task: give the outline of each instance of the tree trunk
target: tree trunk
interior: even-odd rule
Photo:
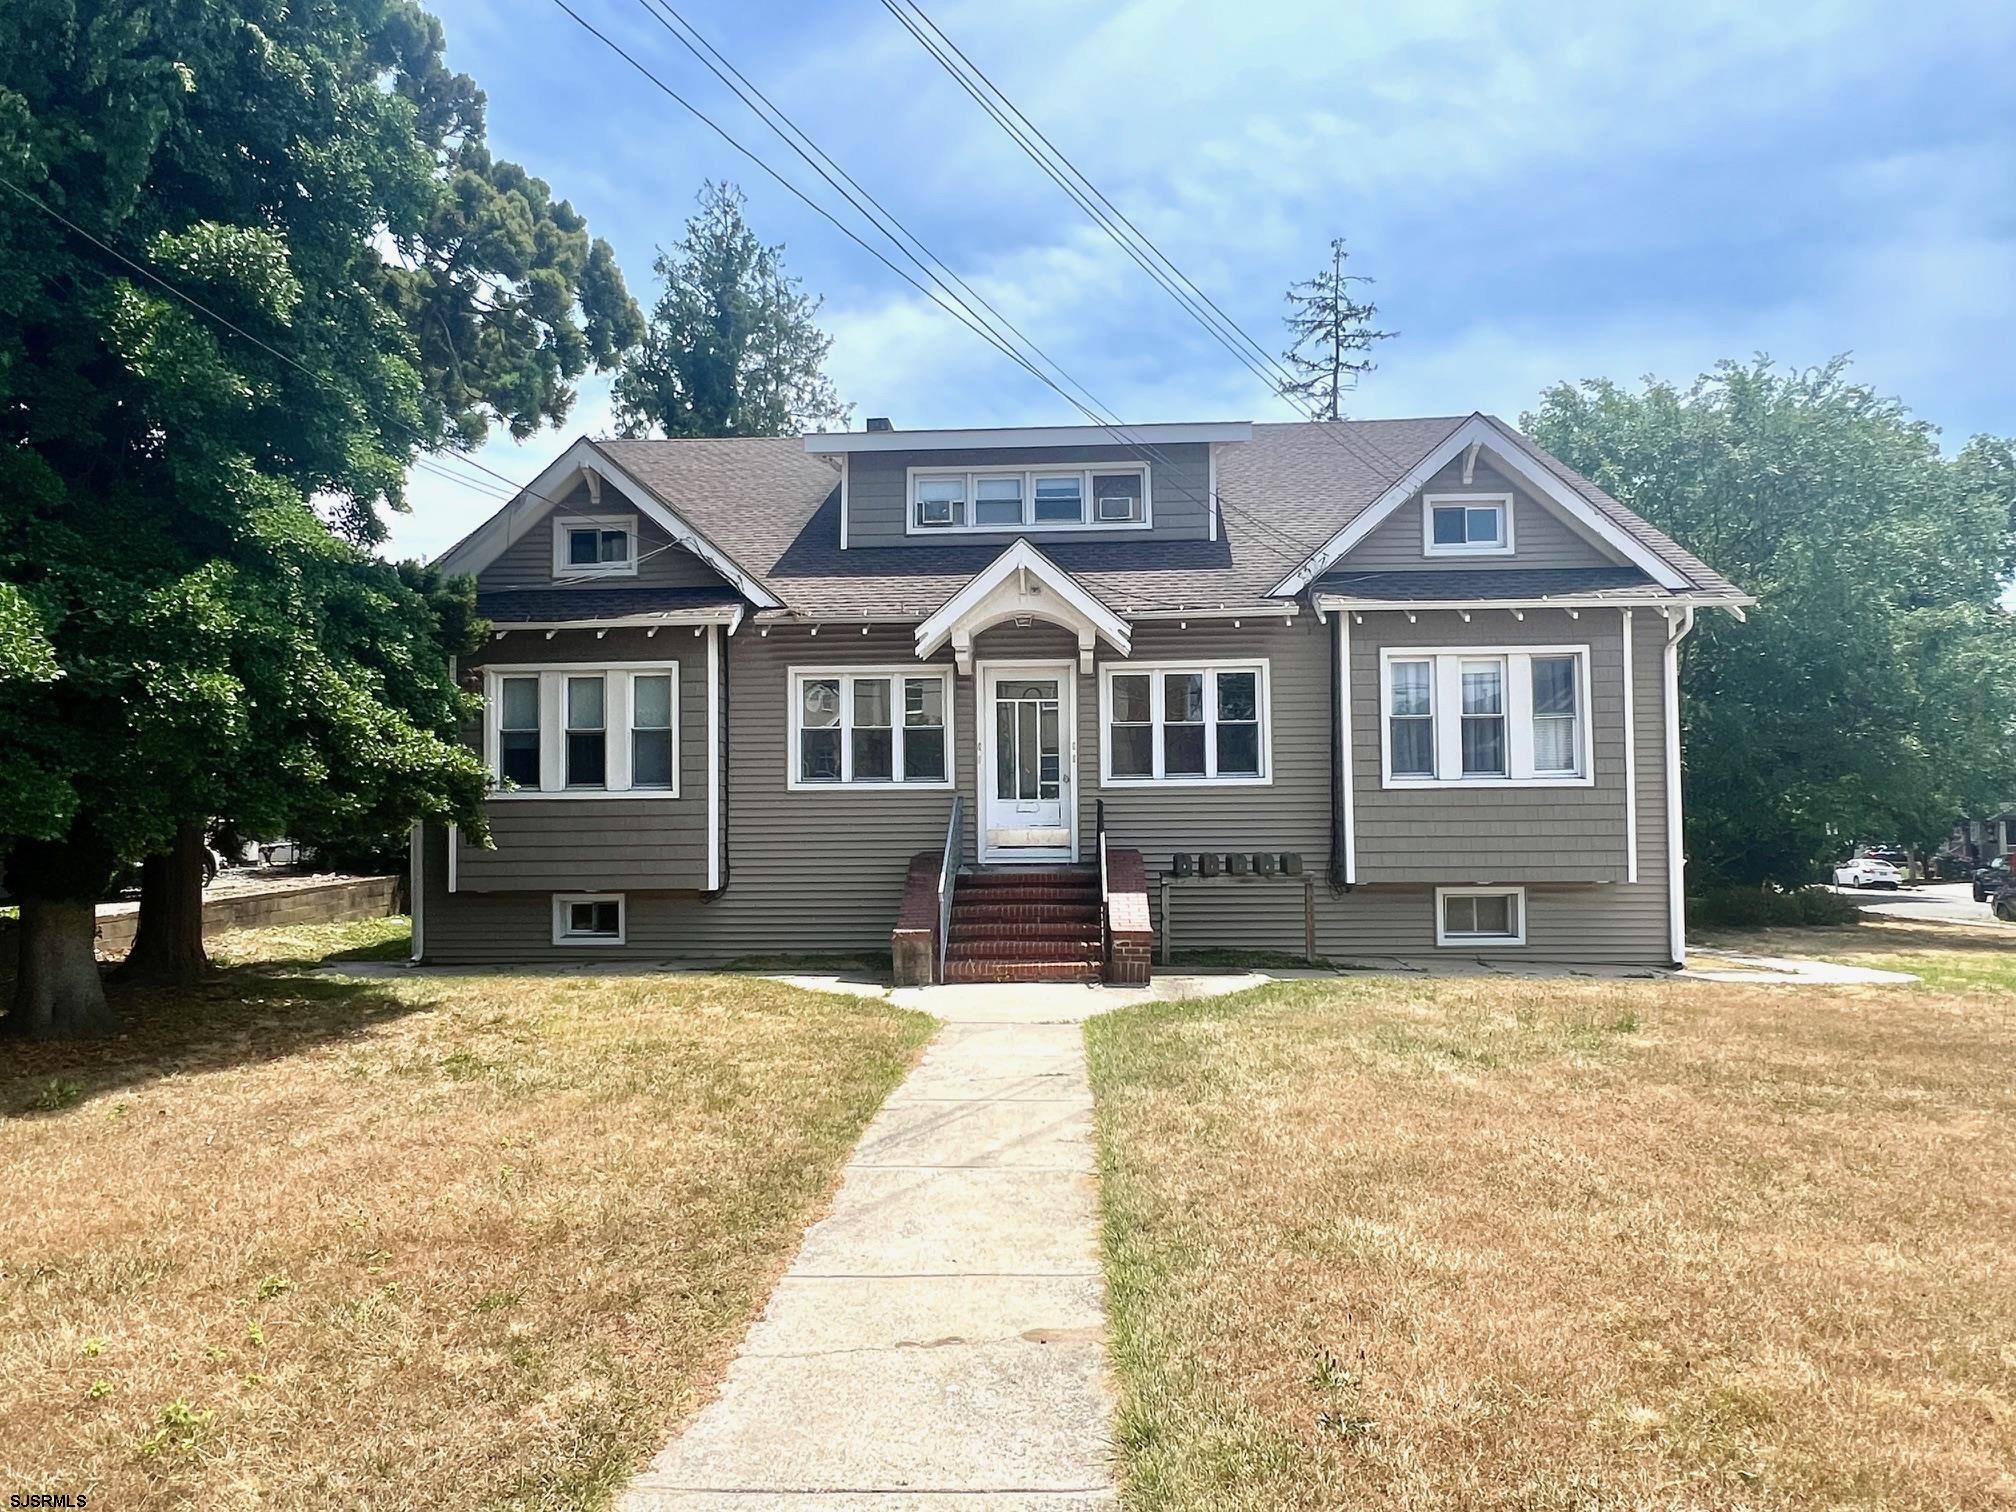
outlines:
[[[0,1032],[33,1039],[51,1039],[110,1033],[116,1028],[116,1018],[106,999],[95,956],[95,902],[21,896],[18,975],[12,1009],[0,1023]]]
[[[204,833],[199,825],[185,824],[179,827],[170,851],[143,859],[141,897],[135,941],[116,975],[119,981],[171,986],[194,986],[209,970],[203,932]]]

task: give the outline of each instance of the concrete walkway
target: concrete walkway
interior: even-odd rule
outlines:
[[[732,1363],[719,1395],[649,1467],[618,1503],[627,1512],[706,1508],[963,1509],[1069,1512],[1114,1506],[1089,1088],[1079,1020],[1129,997],[1085,988],[978,987],[933,989],[900,995],[950,1021],[864,1133],[828,1215],[811,1228],[798,1255]]]

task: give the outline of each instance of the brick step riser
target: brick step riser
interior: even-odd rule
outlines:
[[[1096,966],[1100,963],[1097,944],[1088,947],[1085,942],[1062,940],[992,940],[948,944],[947,962],[983,960],[1069,961]]]
[[[947,984],[1046,982],[1096,983],[1101,979],[1098,965],[1073,962],[1047,962],[986,960],[982,961],[956,961],[948,963],[945,974]]]
[[[1100,900],[1096,889],[1070,889],[1055,887],[1029,887],[1012,889],[954,890],[955,906],[962,904],[989,906],[1041,902],[1067,903],[1096,909]]]
[[[1048,923],[1012,922],[980,922],[966,921],[954,924],[950,932],[950,940],[954,943],[982,940],[1048,940],[1065,939],[1098,945],[1102,935],[1095,920]]]
[[[1031,883],[1066,884],[1077,886],[1096,885],[1099,876],[1095,868],[1031,868],[1008,871],[963,873],[957,879],[960,886],[982,888],[1009,887]]]
[[[1015,903],[971,903],[955,900],[951,919],[955,925],[963,923],[1019,924],[1026,923],[1061,923],[1084,924],[1096,928],[1099,923],[1099,910],[1073,904],[1049,902]]]

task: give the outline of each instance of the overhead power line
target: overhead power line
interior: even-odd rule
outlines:
[[[559,9],[730,147],[888,269],[1132,451],[1162,463],[1173,486],[1208,510],[1211,503],[1178,481],[1176,467],[1164,452],[1132,434],[1114,411],[980,295],[754,84],[666,0],[637,0],[641,7],[703,65],[933,286],[927,287],[786,177],[564,0],[553,0]],[[1269,524],[1256,521],[1255,531],[1270,538],[1283,559],[1300,562],[1307,550]]]
[[[886,10],[1014,142],[1141,270],[1272,392],[1320,427],[1323,435],[1364,462],[1393,472],[1405,467],[1371,439],[1334,431],[1302,406],[1289,387],[1293,376],[1194,282],[1060,150],[914,0],[880,0]]]

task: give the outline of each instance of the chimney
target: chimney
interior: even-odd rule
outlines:
[[[869,417],[866,421],[866,430],[871,433],[892,431],[893,427],[890,419],[886,417]]]

